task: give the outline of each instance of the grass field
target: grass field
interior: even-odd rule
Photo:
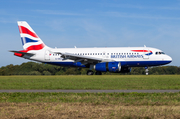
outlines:
[[[142,118],[146,119],[155,118],[165,119],[166,118],[180,118],[180,92],[178,93],[0,93],[0,119],[32,119],[44,119],[75,118],[87,118],[91,119],[98,118],[109,118],[138,119]],[[105,76],[0,76],[0,89],[180,89],[180,75],[157,75],[152,76],[126,75],[115,76],[111,75]]]
[[[0,93],[0,119],[7,118],[29,119],[49,118],[101,118],[122,118],[126,119],[143,118],[147,119],[154,118],[180,118],[180,93],[152,93],[154,94],[146,93],[89,93]]]
[[[163,106],[164,105],[172,106],[173,105],[180,106],[180,92],[178,93],[132,93],[0,93],[0,103],[15,103],[26,102],[30,103],[35,102],[53,102],[72,103],[76,103],[74,102],[83,103],[91,103],[96,105],[101,104],[120,104],[126,106],[130,105],[137,106],[145,106],[149,105],[150,106],[159,105]]]
[[[150,76],[140,75],[104,75],[100,76],[0,76],[0,89],[180,89],[180,75],[148,75]]]

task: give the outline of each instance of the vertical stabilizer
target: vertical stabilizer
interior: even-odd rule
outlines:
[[[19,21],[17,22],[18,24],[20,34],[23,47],[26,52],[30,51],[31,50],[40,50],[44,48],[45,46],[45,44],[43,42],[34,31],[29,25],[26,21]]]

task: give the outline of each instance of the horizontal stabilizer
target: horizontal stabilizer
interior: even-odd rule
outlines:
[[[18,51],[10,51],[8,52],[12,52],[20,54],[32,56],[36,54],[24,52]]]

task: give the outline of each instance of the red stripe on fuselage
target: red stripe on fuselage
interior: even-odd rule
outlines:
[[[18,26],[19,28],[20,33],[22,33],[30,35],[33,37],[38,38],[38,36],[34,33],[32,32],[28,29],[22,26]]]
[[[139,52],[151,52],[153,51],[145,50],[132,50],[130,51]]]

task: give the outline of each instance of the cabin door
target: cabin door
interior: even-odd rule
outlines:
[[[149,51],[150,50],[145,47],[143,50],[143,59],[149,59],[149,54],[148,56]]]
[[[45,60],[50,60],[50,53],[47,49],[45,52]]]

